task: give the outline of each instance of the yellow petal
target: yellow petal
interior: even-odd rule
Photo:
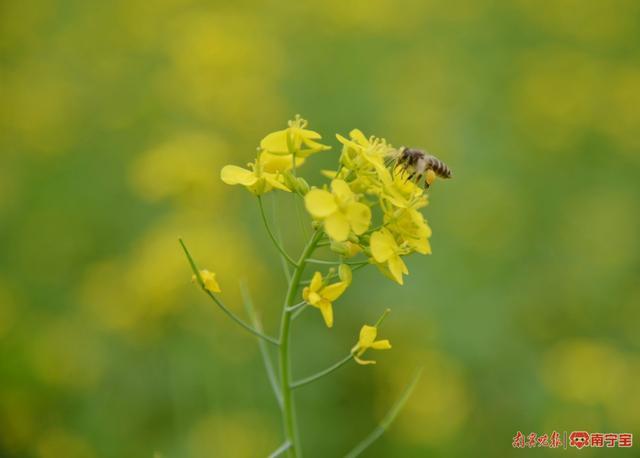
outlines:
[[[207,270],[200,270],[200,276],[204,284],[204,288],[211,292],[221,292],[221,289],[216,279],[216,274]]]
[[[383,350],[392,349],[391,345],[389,341],[389,340],[384,339],[386,340],[381,340],[373,342],[371,346],[371,348],[378,350]]]
[[[336,212],[338,209],[334,196],[326,190],[316,189],[311,189],[305,196],[305,205],[309,213],[316,218],[324,218]]]
[[[228,165],[223,167],[221,171],[221,178],[223,182],[227,184],[232,185],[240,184],[244,186],[252,186],[257,182],[257,178],[254,172],[234,165]]]
[[[403,278],[402,273],[408,273],[406,266],[399,256],[392,256],[388,261],[389,270],[394,279],[398,284],[403,285]]]
[[[358,148],[358,144],[346,138],[339,134],[336,134],[336,138],[337,138],[339,142],[346,146],[348,146],[355,149],[356,148]]]
[[[358,202],[354,202],[347,207],[347,217],[354,233],[361,236],[368,228],[371,222],[371,210],[367,205]]]
[[[368,140],[363,133],[363,132],[358,129],[353,129],[349,134],[351,138],[359,144],[365,146],[369,144]]]
[[[262,176],[268,184],[274,188],[282,190],[287,192],[291,192],[291,190],[283,183],[279,180],[277,175],[269,173],[264,172]]]
[[[344,282],[338,282],[327,286],[320,291],[320,295],[328,301],[332,302],[338,299],[344,292],[348,286],[348,284]]]
[[[376,361],[370,360],[363,360],[358,357],[359,356],[354,356],[354,359],[358,364],[363,365],[367,365],[376,364]]]
[[[418,253],[426,255],[431,254],[431,247],[429,242],[425,237],[420,239],[414,239],[408,240],[409,244],[412,248],[412,249]]]
[[[320,307],[319,307],[326,325],[330,329],[333,325],[333,311],[331,303],[327,301],[323,301],[320,305]]]
[[[269,173],[284,172],[293,168],[293,159],[291,154],[283,155],[277,155],[264,150],[260,155],[260,162],[262,166],[262,170]],[[305,159],[296,157],[296,167],[300,166],[304,163]]]
[[[306,139],[315,140],[321,139],[321,135],[318,133],[314,131],[306,129],[299,129],[298,133],[304,138]]]
[[[403,274],[408,275],[409,273],[408,269],[404,261],[399,257],[400,262]]]
[[[317,292],[311,291],[310,293],[309,291],[307,302],[312,305],[318,307],[319,307],[323,300],[322,298]]]
[[[306,139],[304,141],[305,146],[310,150],[310,151],[315,152],[325,151],[331,149],[331,147],[312,140]]]
[[[305,286],[307,287],[304,287],[302,295],[303,299],[307,302],[309,302],[309,295],[311,291],[309,286]]]
[[[337,175],[337,171],[327,170],[321,170],[321,174],[326,177],[332,179],[336,177]]]
[[[370,347],[373,342],[374,342],[377,335],[377,327],[365,325],[361,328],[358,345],[360,349],[364,350]]]
[[[374,258],[377,262],[382,263],[388,260],[394,253],[393,246],[389,242],[388,235],[381,231],[377,231],[372,234],[370,240],[370,246],[371,252]]]
[[[336,211],[324,220],[324,228],[326,232],[333,240],[341,242],[347,240],[350,230],[350,226],[347,217],[343,213]]]
[[[389,269],[386,263],[375,263],[374,265],[376,266],[383,275],[393,281],[397,281],[395,279],[389,270]]]
[[[322,286],[322,282],[323,280],[322,275],[320,272],[316,271],[314,274],[310,283],[310,290],[314,292],[315,292],[319,291]]]
[[[348,184],[343,180],[339,179],[334,179],[331,183],[331,188],[333,193],[339,201],[343,202],[347,202],[353,199],[354,197],[353,193],[350,188]]]
[[[279,154],[289,154],[287,142],[288,129],[277,131],[269,134],[262,139],[260,143],[261,148],[272,153]]]

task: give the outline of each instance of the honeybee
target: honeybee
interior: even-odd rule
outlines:
[[[426,189],[432,184],[436,177],[448,179],[452,177],[452,171],[445,163],[433,155],[419,149],[404,147],[400,147],[392,157],[394,164],[394,170],[401,169],[402,173],[408,174],[407,181],[416,178],[417,183],[424,177],[424,185]]]

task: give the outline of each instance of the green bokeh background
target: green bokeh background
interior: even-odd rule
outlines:
[[[393,342],[393,351],[376,353],[377,366],[349,366],[296,394],[305,456],[339,457],[370,431],[419,365],[425,375],[399,419],[365,456],[431,457],[518,456],[530,453],[510,448],[514,432],[593,431],[640,433],[640,217],[638,212],[640,157],[640,4],[636,1],[412,1],[208,2],[193,0],[119,0],[110,2],[4,1],[0,7],[1,98],[0,119],[0,457],[264,457],[282,442],[280,418],[265,377],[255,341],[223,316],[189,281],[190,273],[176,240],[183,235],[200,264],[218,272],[226,301],[242,314],[237,280],[246,279],[268,330],[275,332],[285,285],[275,252],[261,227],[256,202],[246,191],[221,184],[218,171],[226,163],[244,164],[252,158],[260,138],[300,112],[333,148],[301,169],[310,182],[323,183],[319,170],[333,166],[339,147],[334,135],[358,128],[394,143],[427,148],[451,165],[456,179],[434,185],[426,214],[433,231],[433,256],[412,256],[405,287],[396,286],[371,268],[358,273],[353,288],[335,305],[336,326],[328,331],[315,310],[306,311],[293,332],[294,372],[302,377],[334,362],[350,349],[363,322],[373,323],[386,306],[394,309],[381,332]],[[304,238],[290,196],[267,196],[267,209],[274,211],[291,253],[299,250]],[[583,456],[610,456],[611,451],[581,450]],[[571,452],[538,449],[536,455],[557,456]],[[616,457],[638,454],[632,450],[615,450]]]

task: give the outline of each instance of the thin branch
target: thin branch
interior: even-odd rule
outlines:
[[[277,401],[280,408],[282,408],[282,397],[269,352],[265,342],[261,339],[257,339],[267,376]],[[240,286],[241,293],[246,311],[250,317],[255,328],[261,332],[263,331],[262,324],[255,310],[251,296],[247,286],[245,282],[241,281]]]
[[[292,265],[292,266],[297,267],[297,263],[289,256],[281,245],[276,238],[269,225],[264,209],[263,201],[261,196],[258,196],[259,205],[262,218],[264,224],[269,236],[273,243],[284,259]]]
[[[200,287],[231,319],[251,333],[277,346],[279,345],[279,341],[255,329],[240,318],[224,305],[224,303],[208,290],[206,289],[199,270],[196,265],[183,240],[179,237],[179,241],[182,247]]]
[[[292,314],[292,320],[295,320],[309,305],[310,304],[306,303],[302,306]]]
[[[358,265],[357,265],[352,268],[352,271],[355,271],[367,266],[368,265],[371,263],[368,261],[364,262],[363,262]]]
[[[290,441],[285,441],[280,447],[270,454],[268,458],[276,458],[280,456],[292,446],[292,445]]]
[[[285,307],[285,311],[289,313],[293,312],[302,307],[306,305],[308,303],[305,301],[303,301],[299,303],[286,308]]]
[[[292,382],[290,386],[294,389],[305,385],[315,381],[333,372],[341,367],[353,359],[353,355],[351,353],[344,358],[331,366],[313,375],[300,380],[295,382]]]
[[[401,395],[376,428],[362,441],[345,456],[345,458],[355,458],[358,456],[379,438],[388,428],[395,419],[402,408],[410,397],[422,374],[422,368],[419,368],[416,372],[412,379],[405,388]]]
[[[279,256],[281,262],[282,270],[288,283],[291,278],[291,274],[289,270],[289,265],[287,260],[283,255]],[[280,226],[276,226],[276,238],[279,246],[283,246],[282,237],[282,233],[280,229]],[[272,206],[273,220],[277,220],[277,211],[276,200],[275,197],[272,201]]]
[[[335,265],[346,264],[350,266],[357,266],[369,264],[369,261],[356,261],[352,262],[346,261],[334,261],[322,260],[310,258],[306,261],[309,263],[321,264],[326,265]]]
[[[311,258],[306,261],[309,263],[326,265],[337,265],[342,264],[338,261],[330,261],[315,259]]]

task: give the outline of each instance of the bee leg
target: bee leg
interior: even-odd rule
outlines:
[[[389,158],[385,163],[385,167],[390,168],[391,172],[395,174],[396,173],[398,168],[401,163],[401,158]]]

